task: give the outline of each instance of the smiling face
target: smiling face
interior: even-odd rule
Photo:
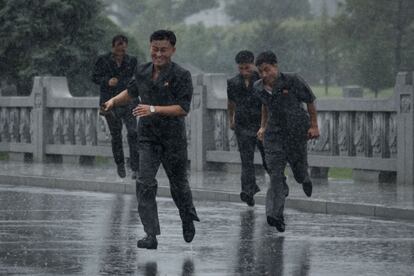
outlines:
[[[276,80],[279,72],[277,65],[277,64],[262,63],[262,64],[258,66],[259,73],[265,84],[270,85]]]
[[[171,62],[171,58],[175,52],[176,48],[171,44],[169,40],[154,40],[150,42],[150,52],[152,61],[155,67],[162,67],[170,63]]]

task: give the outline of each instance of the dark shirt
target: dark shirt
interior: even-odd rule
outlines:
[[[137,65],[137,61],[136,57],[125,55],[120,66],[118,66],[114,58],[112,53],[108,53],[99,57],[95,65],[92,77],[92,81],[100,86],[100,105],[121,92],[126,89],[129,82],[133,75]],[[108,83],[111,78],[116,77],[118,81],[117,85],[111,88]]]
[[[227,94],[228,100],[235,103],[235,128],[236,132],[238,131],[243,132],[248,135],[256,136],[257,131],[260,127],[261,117],[261,108],[262,104],[260,100],[254,93],[253,87],[253,83],[259,79],[259,76],[257,72],[254,73],[248,87],[246,87],[243,77],[239,74],[232,78],[227,80]]]
[[[262,103],[268,106],[268,122],[266,132],[272,132],[283,131],[289,134],[294,134],[299,131],[302,133],[306,132],[310,126],[309,116],[307,112],[304,108],[303,103],[312,103],[316,98],[308,84],[299,76],[295,74],[280,73],[271,92],[267,91],[264,87],[262,80],[259,80],[254,84],[255,94],[261,99]]]
[[[163,69],[156,80],[152,80],[153,63],[149,62],[138,66],[133,78],[127,88],[130,96],[134,98],[139,97],[142,104],[160,106],[179,105],[185,112],[189,112],[193,91],[192,79],[190,72],[173,62]],[[139,137],[140,141],[147,141],[160,142],[165,139],[169,140],[172,139],[178,143],[186,143],[185,117],[169,116],[154,114],[154,115],[142,117],[139,121]]]

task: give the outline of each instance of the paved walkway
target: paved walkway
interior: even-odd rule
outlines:
[[[414,220],[414,185],[381,184],[375,183],[360,183],[349,180],[338,180],[330,179],[326,181],[314,181],[314,191],[311,199],[307,198],[302,191],[302,187],[293,180],[289,180],[290,194],[286,206],[305,211],[333,214],[341,214],[362,215]],[[10,184],[84,190],[110,192],[135,193],[135,182],[128,177],[122,180],[116,175],[115,168],[112,164],[106,164],[84,167],[72,164],[50,164],[28,163],[0,161],[0,184]],[[239,202],[240,182],[240,175],[236,173],[230,173],[211,171],[205,172],[190,172],[190,184],[193,190],[194,198],[208,200]],[[256,197],[256,202],[263,205],[265,193],[269,180],[267,174],[257,175],[257,182],[262,191]],[[159,196],[169,196],[168,180],[161,169],[158,176],[160,189]]]
[[[189,245],[183,241],[179,216],[172,200],[160,197],[158,206],[162,233],[157,250],[144,250],[136,248],[136,241],[144,235],[136,210],[136,198],[131,195],[78,191],[9,185],[0,185],[0,275],[143,275],[147,276],[164,275],[231,275],[295,275],[299,276],[314,275],[320,276],[357,275],[410,276],[414,270],[414,222],[384,220],[374,218],[305,213],[286,208],[286,232],[282,234],[266,224],[263,206],[258,205],[252,208],[240,203],[203,201],[194,201],[202,222],[196,224],[197,233],[193,242]]]

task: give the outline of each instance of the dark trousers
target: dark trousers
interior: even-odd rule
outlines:
[[[136,171],[139,169],[139,159],[138,142],[137,123],[136,119],[132,114],[132,106],[130,105],[128,106],[117,107],[112,110],[114,111],[105,115],[106,121],[107,121],[112,139],[111,140],[113,156],[116,164],[119,165],[125,165],[124,156],[123,146],[122,139],[122,127],[124,123],[127,130],[127,138],[129,147],[130,157],[130,162],[131,170]]]
[[[286,185],[286,178],[284,173],[287,163],[290,165],[295,179],[298,183],[303,183],[304,181],[309,179],[307,157],[307,143],[306,136],[296,137],[289,136],[278,131],[277,133],[265,134],[264,144],[266,160],[270,176],[270,184],[266,196],[266,215],[276,219],[282,218],[283,214],[285,201]]]
[[[140,167],[136,184],[136,194],[138,202],[138,212],[145,232],[150,235],[160,235],[160,229],[156,202],[157,184],[156,175],[160,165],[162,164],[169,179],[171,195],[178,209],[182,221],[189,220],[194,220],[199,221],[195,208],[193,204],[192,195],[187,176],[187,147],[186,142],[169,141],[167,139],[160,143],[145,141],[140,141]]]
[[[240,155],[242,168],[241,177],[241,190],[251,196],[260,191],[259,187],[256,183],[255,169],[254,162],[254,154],[256,146],[257,146],[260,152],[262,158],[263,166],[267,172],[264,148],[262,142],[258,140],[256,136],[245,134],[239,131],[235,132],[238,144]]]

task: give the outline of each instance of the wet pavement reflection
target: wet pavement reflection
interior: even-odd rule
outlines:
[[[348,203],[373,204],[399,208],[414,209],[414,185],[410,184],[406,185],[402,185],[394,183],[380,183],[358,182],[351,180],[340,180],[336,179],[322,180],[314,179],[314,183],[312,199]],[[65,179],[75,180],[81,183],[85,181],[103,184],[117,185],[118,184],[127,184],[132,186],[136,183],[128,177],[124,179],[120,179],[117,175],[113,164],[102,164],[94,166],[81,166],[73,164],[33,163],[27,163],[7,161],[0,161],[0,175],[19,177],[24,176],[30,176],[43,177],[56,180]],[[240,172],[214,171],[190,172],[190,185],[194,189],[221,191],[240,193]],[[292,177],[288,177],[290,192],[289,198],[297,198],[308,199],[304,194],[301,186],[296,183]],[[257,183],[261,189],[260,195],[264,195],[267,189],[270,180],[267,174],[262,171],[258,170],[257,175]],[[160,168],[157,178],[160,186],[168,186],[168,180],[164,171]]]
[[[144,235],[136,210],[135,196],[58,190],[7,185],[0,185],[0,275],[18,274],[23,275],[394,275],[413,275],[414,267],[414,222],[384,220],[356,217],[303,213],[287,209],[286,215],[287,229],[282,235],[266,224],[263,206],[249,207],[242,204],[219,202],[195,202],[202,222],[196,224],[197,232],[194,242],[189,245],[183,241],[178,213],[171,199],[158,198],[161,228],[158,251],[136,249],[136,241]]]

